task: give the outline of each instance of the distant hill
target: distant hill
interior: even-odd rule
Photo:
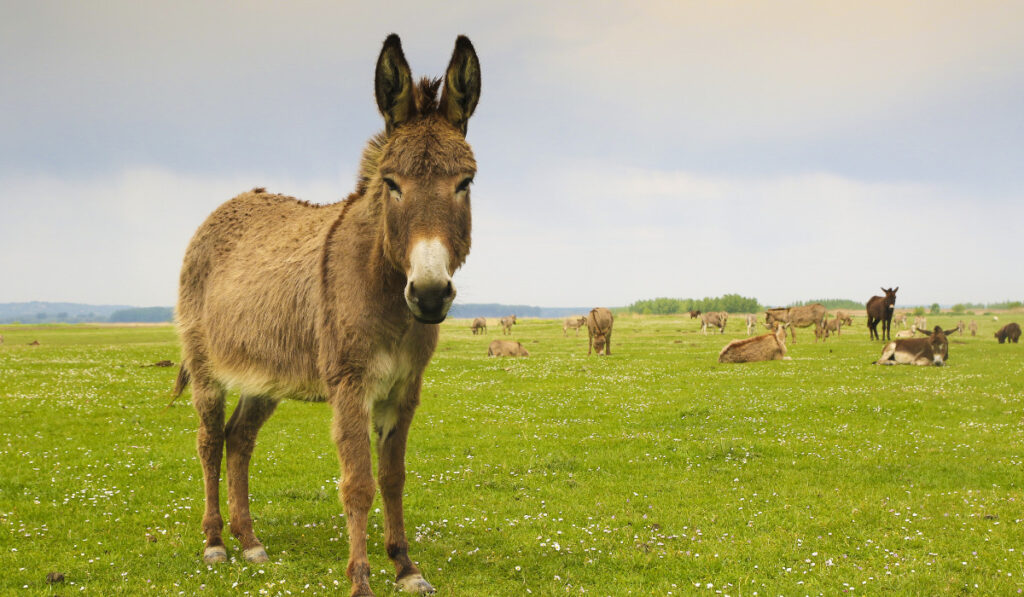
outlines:
[[[0,303],[0,323],[75,323],[98,322],[169,322],[173,320],[173,307],[137,307],[126,305],[94,305],[73,303],[26,302],[22,303]],[[586,315],[590,308],[553,308],[522,305],[456,303],[450,309],[448,316],[456,318],[499,317],[514,314],[520,317],[543,318],[558,318],[576,314]]]
[[[172,321],[174,310],[170,307],[160,307],[140,308],[127,305],[99,305],[34,301],[17,303],[0,303],[0,323],[75,323],[98,322],[137,322]]]
[[[518,317],[543,318],[558,318],[576,314],[584,315],[589,312],[590,308],[581,307],[571,308],[553,308],[522,305],[510,305],[491,303],[486,304],[468,303],[462,304],[456,303],[450,308],[449,317],[460,318],[491,317],[502,317],[514,314]]]

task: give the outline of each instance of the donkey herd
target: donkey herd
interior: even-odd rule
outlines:
[[[372,596],[367,548],[368,515],[378,489],[382,497],[384,550],[394,566],[397,590],[425,595],[435,591],[410,555],[404,520],[406,442],[421,393],[423,374],[438,343],[439,330],[457,293],[451,277],[467,259],[471,243],[471,187],[477,166],[465,135],[481,93],[481,66],[470,39],[459,35],[443,78],[414,80],[397,34],[385,39],[376,63],[372,89],[385,128],[365,145],[354,192],[338,204],[316,205],[256,188],[219,206],[197,230],[187,249],[180,275],[176,312],[182,355],[174,394],[192,385],[192,403],[198,415],[197,447],[205,494],[203,559],[209,564],[229,562],[221,511],[221,471],[225,453],[230,533],[238,540],[241,558],[250,562],[268,562],[267,550],[255,534],[249,502],[250,461],[259,430],[284,398],[328,402],[332,415],[331,430],[340,466],[339,497],[344,509],[349,545],[347,570],[351,596]],[[786,330],[796,339],[795,328],[814,326],[822,340],[852,322],[850,314],[837,313],[827,321],[822,305],[767,310],[765,323],[771,333],[732,342],[723,349],[720,360],[730,362],[786,358]],[[948,355],[947,332],[937,327],[922,338],[897,339],[886,344],[878,363],[942,364]],[[563,322],[563,334],[588,328],[588,354],[611,355],[613,316],[609,309],[597,308]],[[896,295],[894,288],[868,302],[868,324],[873,336],[888,340]],[[489,355],[529,356],[518,341],[502,339],[490,343]],[[724,333],[728,314],[691,312],[705,334],[710,326]],[[232,388],[241,391],[235,410],[226,417],[226,392]],[[1013,323],[1001,330],[1000,341],[1020,339],[1020,327]],[[487,321],[479,317],[471,325],[474,336],[487,334]],[[501,320],[502,336],[511,334],[517,318],[513,315]],[[748,335],[754,334],[755,318],[746,317]]]
[[[824,341],[831,336],[841,337],[842,328],[852,326],[853,314],[839,309],[830,316],[822,304],[815,304],[785,308],[771,308],[766,310],[764,324],[771,332],[752,338],[756,323],[756,316],[750,313],[744,316],[748,338],[734,340],[725,346],[719,354],[719,362],[730,363],[772,360],[788,360],[786,342],[786,329],[790,333],[792,342],[796,342],[795,327],[814,327],[815,342]],[[948,337],[969,330],[974,337],[977,332],[977,323],[972,320],[968,326],[961,320],[956,327],[945,331],[938,325],[932,330],[925,329],[925,317],[916,317],[909,330],[901,330],[895,334],[896,341],[888,338],[891,325],[883,325],[882,333],[888,341],[883,348],[882,355],[875,363],[884,365],[905,364],[943,366],[948,358]],[[597,354],[610,354],[610,334],[612,315],[606,308],[593,309],[588,317],[572,316],[562,320],[563,336],[567,336],[568,330],[587,327],[590,338],[588,354],[598,345]],[[883,289],[887,297],[872,297],[867,309],[869,330],[874,338],[879,336],[873,326],[889,323],[884,315],[894,310],[896,289]],[[691,319],[700,317],[701,333],[707,335],[709,326],[724,334],[729,313],[690,311]],[[488,356],[530,356],[520,342],[507,340],[493,340],[488,349]],[[1021,331],[1017,323],[1008,323],[994,334],[999,343],[1020,341]],[[594,314],[600,312],[605,316],[600,325],[592,323]],[[478,323],[484,318],[476,318],[471,327],[475,335],[482,326]]]

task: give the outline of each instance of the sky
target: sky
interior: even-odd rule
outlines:
[[[143,3],[132,0],[96,3],[0,0],[0,302],[57,301],[148,306],[174,304],[181,260],[193,231],[218,204],[254,186],[320,203],[338,201],[353,191],[359,156],[366,141],[383,127],[373,96],[374,63],[386,34],[399,33],[414,76],[441,76],[458,34],[470,36],[482,63],[482,94],[467,131],[479,168],[473,188],[473,249],[466,264],[454,277],[460,303],[494,302],[555,307],[619,306],[658,296],[699,298],[737,292],[773,306],[822,297],[866,300],[882,287],[899,286],[898,305],[1024,299],[1021,235],[1024,208],[1024,2],[1005,2],[482,2],[279,2],[275,1]]]

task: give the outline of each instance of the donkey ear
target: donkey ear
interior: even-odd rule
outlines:
[[[446,72],[443,90],[439,104],[441,114],[465,135],[467,131],[468,120],[475,110],[480,94],[481,80],[479,60],[471,43],[467,37],[460,35],[457,39],[452,57]]]
[[[377,63],[375,77],[375,92],[377,104],[386,124],[386,131],[389,135],[395,128],[410,119],[415,114],[415,104],[411,72],[402,50],[399,37],[394,33],[386,38]]]
[[[898,286],[891,290],[893,291],[891,292],[895,293],[898,292],[899,288]]]
[[[954,328],[950,330],[944,330],[943,333],[944,335],[951,336],[956,332],[958,331],[958,328]]]

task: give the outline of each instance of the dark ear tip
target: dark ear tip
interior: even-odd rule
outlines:
[[[475,52],[473,45],[467,36],[459,34],[457,37],[455,46],[456,50],[466,50],[470,51]]]
[[[401,49],[401,42],[399,37],[396,33],[391,33],[386,38],[383,45],[384,49],[395,48]]]

